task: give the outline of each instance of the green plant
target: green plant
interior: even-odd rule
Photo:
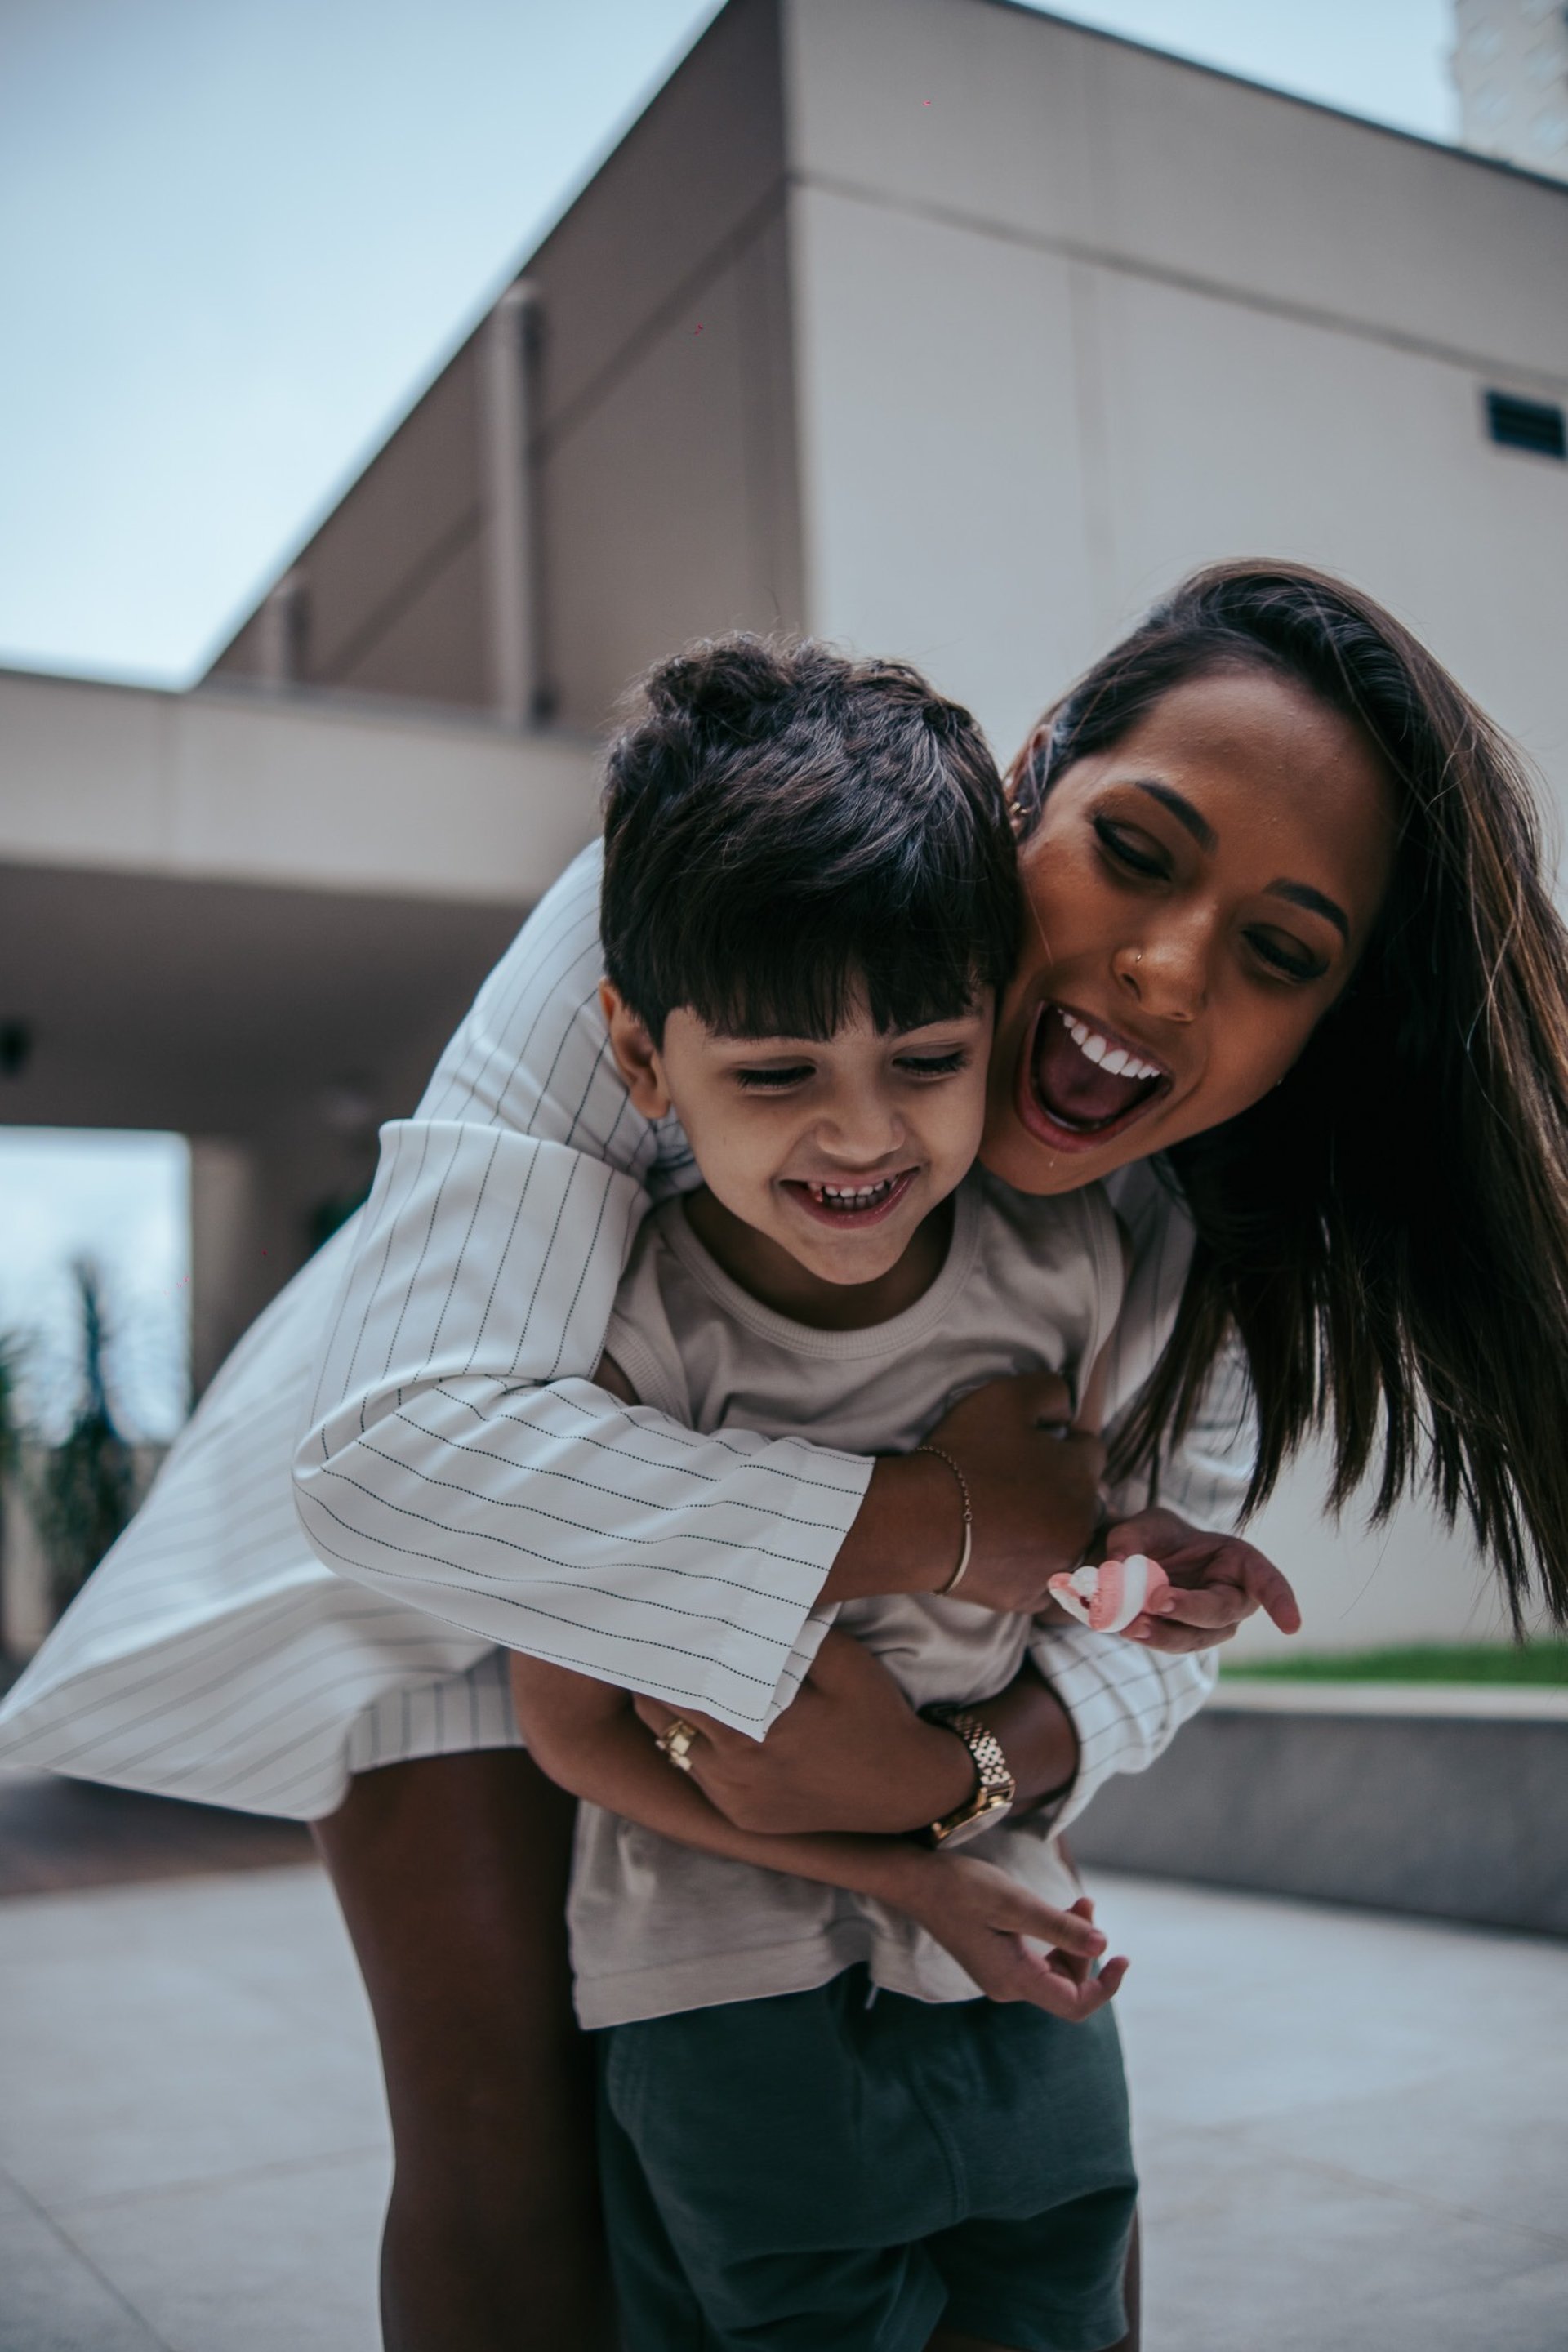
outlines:
[[[79,1291],[81,1342],[81,1385],[79,1404],[65,1437],[47,1452],[32,1500],[35,1519],[49,1566],[55,1607],[62,1612],[127,1524],[134,1507],[134,1464],[132,1449],[112,1418],[105,1376],[106,1333],[100,1278],[92,1265],[82,1260],[72,1269]]]
[[[13,1482],[19,1480],[26,1423],[20,1399],[26,1350],[25,1341],[16,1332],[0,1332],[0,1689],[10,1679],[6,1671],[5,1585],[7,1514],[21,1507]]]
[[[1515,1645],[1507,1643],[1402,1645],[1346,1654],[1307,1654],[1225,1665],[1225,1677],[1279,1680],[1471,1683],[1552,1685],[1568,1684],[1568,1640],[1544,1638]]]

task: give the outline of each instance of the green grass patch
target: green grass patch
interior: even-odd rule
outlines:
[[[1542,1640],[1521,1646],[1500,1644],[1439,1644],[1400,1646],[1335,1654],[1310,1653],[1270,1660],[1224,1665],[1225,1677],[1319,1682],[1353,1681],[1568,1685],[1568,1640]]]

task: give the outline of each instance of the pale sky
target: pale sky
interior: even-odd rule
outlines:
[[[7,358],[0,375],[0,662],[177,685],[195,677],[584,179],[631,116],[716,10],[707,0],[0,0],[0,306]],[[1434,137],[1447,136],[1454,107],[1446,72],[1450,0],[1112,0],[1055,11]]]
[[[0,663],[178,686],[191,682],[716,11],[711,0],[0,0]],[[67,1268],[85,1250],[105,1265],[110,1311],[127,1335],[119,1362],[122,1407],[136,1433],[168,1434],[177,1419],[185,1365],[188,1160],[177,1138],[0,1132],[0,1325],[33,1330],[40,1403],[57,1418],[67,1395],[74,1330]],[[1433,138],[1451,135],[1449,0],[1112,0],[1055,11]]]

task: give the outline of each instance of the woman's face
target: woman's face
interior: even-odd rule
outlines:
[[[990,1075],[984,1163],[1020,1191],[1040,1194],[1071,1190],[1239,1114],[1286,1075],[1352,972],[1388,885],[1395,840],[1393,789],[1372,747],[1350,720],[1263,670],[1230,670],[1175,687],[1110,751],[1075,762],[1053,786],[1019,862],[1026,905],[1019,967],[1000,1011]]]

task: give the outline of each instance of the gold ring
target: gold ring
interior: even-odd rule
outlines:
[[[689,1751],[700,1735],[696,1727],[684,1718],[677,1717],[655,1738],[655,1745],[675,1769],[689,1775],[692,1769],[689,1759]]]

